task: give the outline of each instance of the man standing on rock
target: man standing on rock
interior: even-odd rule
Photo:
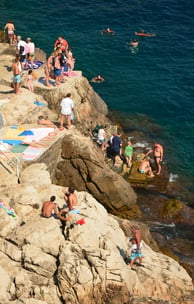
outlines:
[[[16,48],[20,55],[20,61],[23,71],[24,69],[26,58],[26,42],[21,39],[21,36],[17,36],[17,46]]]
[[[136,254],[131,255],[130,259],[131,259],[130,263],[130,267],[132,268],[134,263],[136,260],[137,259],[139,259],[139,266],[143,266],[142,263],[142,254],[141,250],[142,246],[142,237],[141,232],[138,226],[132,226],[131,229],[132,234],[133,234],[132,238],[136,244]]]
[[[116,168],[119,164],[121,152],[122,143],[121,138],[121,133],[119,132],[118,131],[117,135],[114,136],[112,140],[112,148],[114,159],[114,165]]]
[[[71,115],[73,114],[74,108],[74,103],[72,99],[69,97],[71,97],[71,93],[68,93],[65,98],[62,99],[61,104],[61,115],[60,126],[60,130],[64,130],[63,123],[64,125],[64,119],[66,116],[67,120],[67,129],[69,130],[71,126]]]
[[[156,173],[154,174],[159,175],[160,175],[161,171],[161,163],[163,159],[163,149],[162,145],[159,144],[155,142],[153,142],[153,149],[149,150],[146,154],[146,156],[151,153],[153,153],[154,157],[154,159],[156,167]]]

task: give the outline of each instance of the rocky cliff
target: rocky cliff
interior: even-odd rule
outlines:
[[[82,76],[80,71],[75,72],[76,76],[67,78],[65,83],[58,87],[46,87],[44,84],[44,67],[36,70],[37,79],[34,83],[34,94],[28,91],[25,87],[25,74],[23,77],[22,94],[16,97],[11,89],[12,77],[12,73],[9,68],[14,55],[10,52],[5,56],[7,45],[2,46],[0,57],[4,59],[4,64],[0,69],[0,76],[2,76],[2,83],[5,85],[0,85],[2,97],[7,97],[7,102],[3,103],[1,107],[1,115],[4,126],[25,124],[25,129],[30,124],[37,124],[37,119],[39,115],[47,116],[52,120],[59,121],[60,105],[62,98],[70,91],[75,104],[75,117],[74,126],[70,132],[64,131],[64,139],[60,150],[55,142],[52,147],[46,151],[40,161],[44,160],[48,165],[51,174],[57,184],[64,185],[74,184],[75,188],[88,191],[105,206],[107,209],[115,214],[123,214],[127,218],[137,218],[141,213],[136,204],[136,196],[130,185],[122,177],[115,173],[108,167],[104,161],[104,157],[99,147],[93,143],[92,136],[92,131],[96,124],[108,124],[107,136],[111,136],[115,131],[115,127],[107,117],[108,111],[107,107],[103,100],[98,96],[90,85],[87,79]],[[53,172],[56,166],[49,164],[45,161],[45,157],[52,164],[55,162],[58,168],[57,173]],[[38,106],[33,102],[37,100],[46,106]],[[40,52],[40,56],[39,60],[42,59],[42,52]],[[35,56],[39,56],[38,50]],[[24,166],[29,165],[25,163]]]
[[[21,174],[21,184],[1,184],[1,200],[10,205],[16,213],[16,217],[7,214],[5,210],[0,207],[0,215],[1,219],[0,226],[0,266],[1,282],[0,304],[12,303],[17,304],[21,303],[30,304],[59,304],[63,303],[70,304],[96,304],[113,303],[117,304],[144,303],[192,303],[189,298],[193,288],[191,279],[185,270],[174,260],[151,249],[149,245],[150,235],[144,226],[143,236],[145,240],[143,250],[144,267],[136,267],[136,271],[131,270],[124,260],[130,252],[128,237],[120,227],[117,220],[112,216],[89,194],[85,192],[77,192],[80,214],[74,215],[65,227],[57,220],[53,218],[47,219],[41,217],[41,204],[52,195],[56,195],[58,205],[62,207],[64,202],[62,188],[52,184],[48,173],[44,164],[34,164],[24,170]],[[82,217],[86,221],[83,226],[74,223]],[[125,220],[124,226],[130,227],[131,223]]]
[[[48,115],[50,120],[59,121],[59,105],[62,98],[70,91],[75,102],[76,117],[73,128],[69,131],[64,131],[61,146],[58,150],[58,155],[52,156],[50,151],[55,147],[48,149],[48,158],[54,163],[54,156],[58,161],[54,179],[51,171],[53,183],[45,164],[35,164],[31,166],[26,161],[22,168],[27,167],[23,170],[18,178],[12,175],[0,178],[0,199],[14,210],[16,217],[9,216],[4,208],[0,208],[0,272],[3,279],[0,283],[0,303],[29,304],[57,303],[76,304],[110,304],[155,303],[188,304],[192,303],[191,296],[193,289],[192,280],[184,269],[175,261],[168,257],[157,252],[157,246],[151,237],[145,226],[142,226],[144,243],[143,253],[145,267],[136,267],[136,271],[130,270],[124,259],[129,251],[127,238],[130,234],[131,219],[137,218],[141,213],[136,205],[136,195],[130,185],[120,176],[111,170],[105,162],[102,152],[97,145],[92,142],[91,131],[96,124],[109,124],[110,136],[114,128],[107,117],[107,106],[94,91],[87,80],[78,71],[76,76],[69,79],[58,88],[54,87],[44,87],[44,69],[37,70],[37,80],[34,84],[35,94],[30,93],[23,84],[21,96],[15,96],[11,87],[12,75],[10,68],[14,52],[8,45],[1,45],[0,52],[0,59],[3,63],[0,67],[0,99],[1,109],[0,122],[6,127],[11,125],[36,124],[38,115]],[[42,203],[52,195],[56,195],[58,205],[62,208],[63,202],[62,186],[66,187],[71,183],[79,190],[78,194],[80,213],[65,226],[53,218],[45,219],[40,216]],[[85,225],[71,225],[81,218],[85,219]],[[107,210],[115,215],[124,216],[125,220],[119,219],[107,213]],[[43,102],[45,106],[39,107],[33,103],[37,100]]]

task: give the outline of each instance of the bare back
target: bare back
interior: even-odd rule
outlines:
[[[69,194],[68,203],[69,209],[72,210],[70,209],[75,209],[76,205],[77,207],[78,201],[76,196],[75,193],[71,193]]]
[[[44,202],[42,209],[42,215],[45,217],[49,217],[53,214],[51,213],[56,213],[58,212],[57,209],[56,205],[52,202],[50,201],[46,201],[48,202]]]
[[[9,31],[14,31],[15,29],[13,24],[12,23],[8,23],[5,25],[5,29],[7,29]]]

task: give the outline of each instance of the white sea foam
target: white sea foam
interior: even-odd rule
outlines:
[[[143,148],[148,147],[148,143],[146,142],[137,142],[137,143],[133,145],[133,147],[138,148],[139,147]]]
[[[178,176],[179,175],[175,174],[170,173],[169,182],[175,182],[178,177]]]

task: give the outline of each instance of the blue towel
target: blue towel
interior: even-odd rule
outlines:
[[[3,143],[7,143],[7,144],[15,146],[23,143],[22,142],[21,140],[13,140],[9,139],[11,140],[7,139],[3,139]]]
[[[38,101],[34,101],[34,104],[40,106],[45,106],[47,105]]]
[[[75,214],[79,214],[80,212],[80,210],[78,209],[74,209],[76,210],[72,210],[68,213]]]
[[[17,136],[25,136],[30,135],[34,135],[33,131],[29,130],[26,130],[24,131]]]

